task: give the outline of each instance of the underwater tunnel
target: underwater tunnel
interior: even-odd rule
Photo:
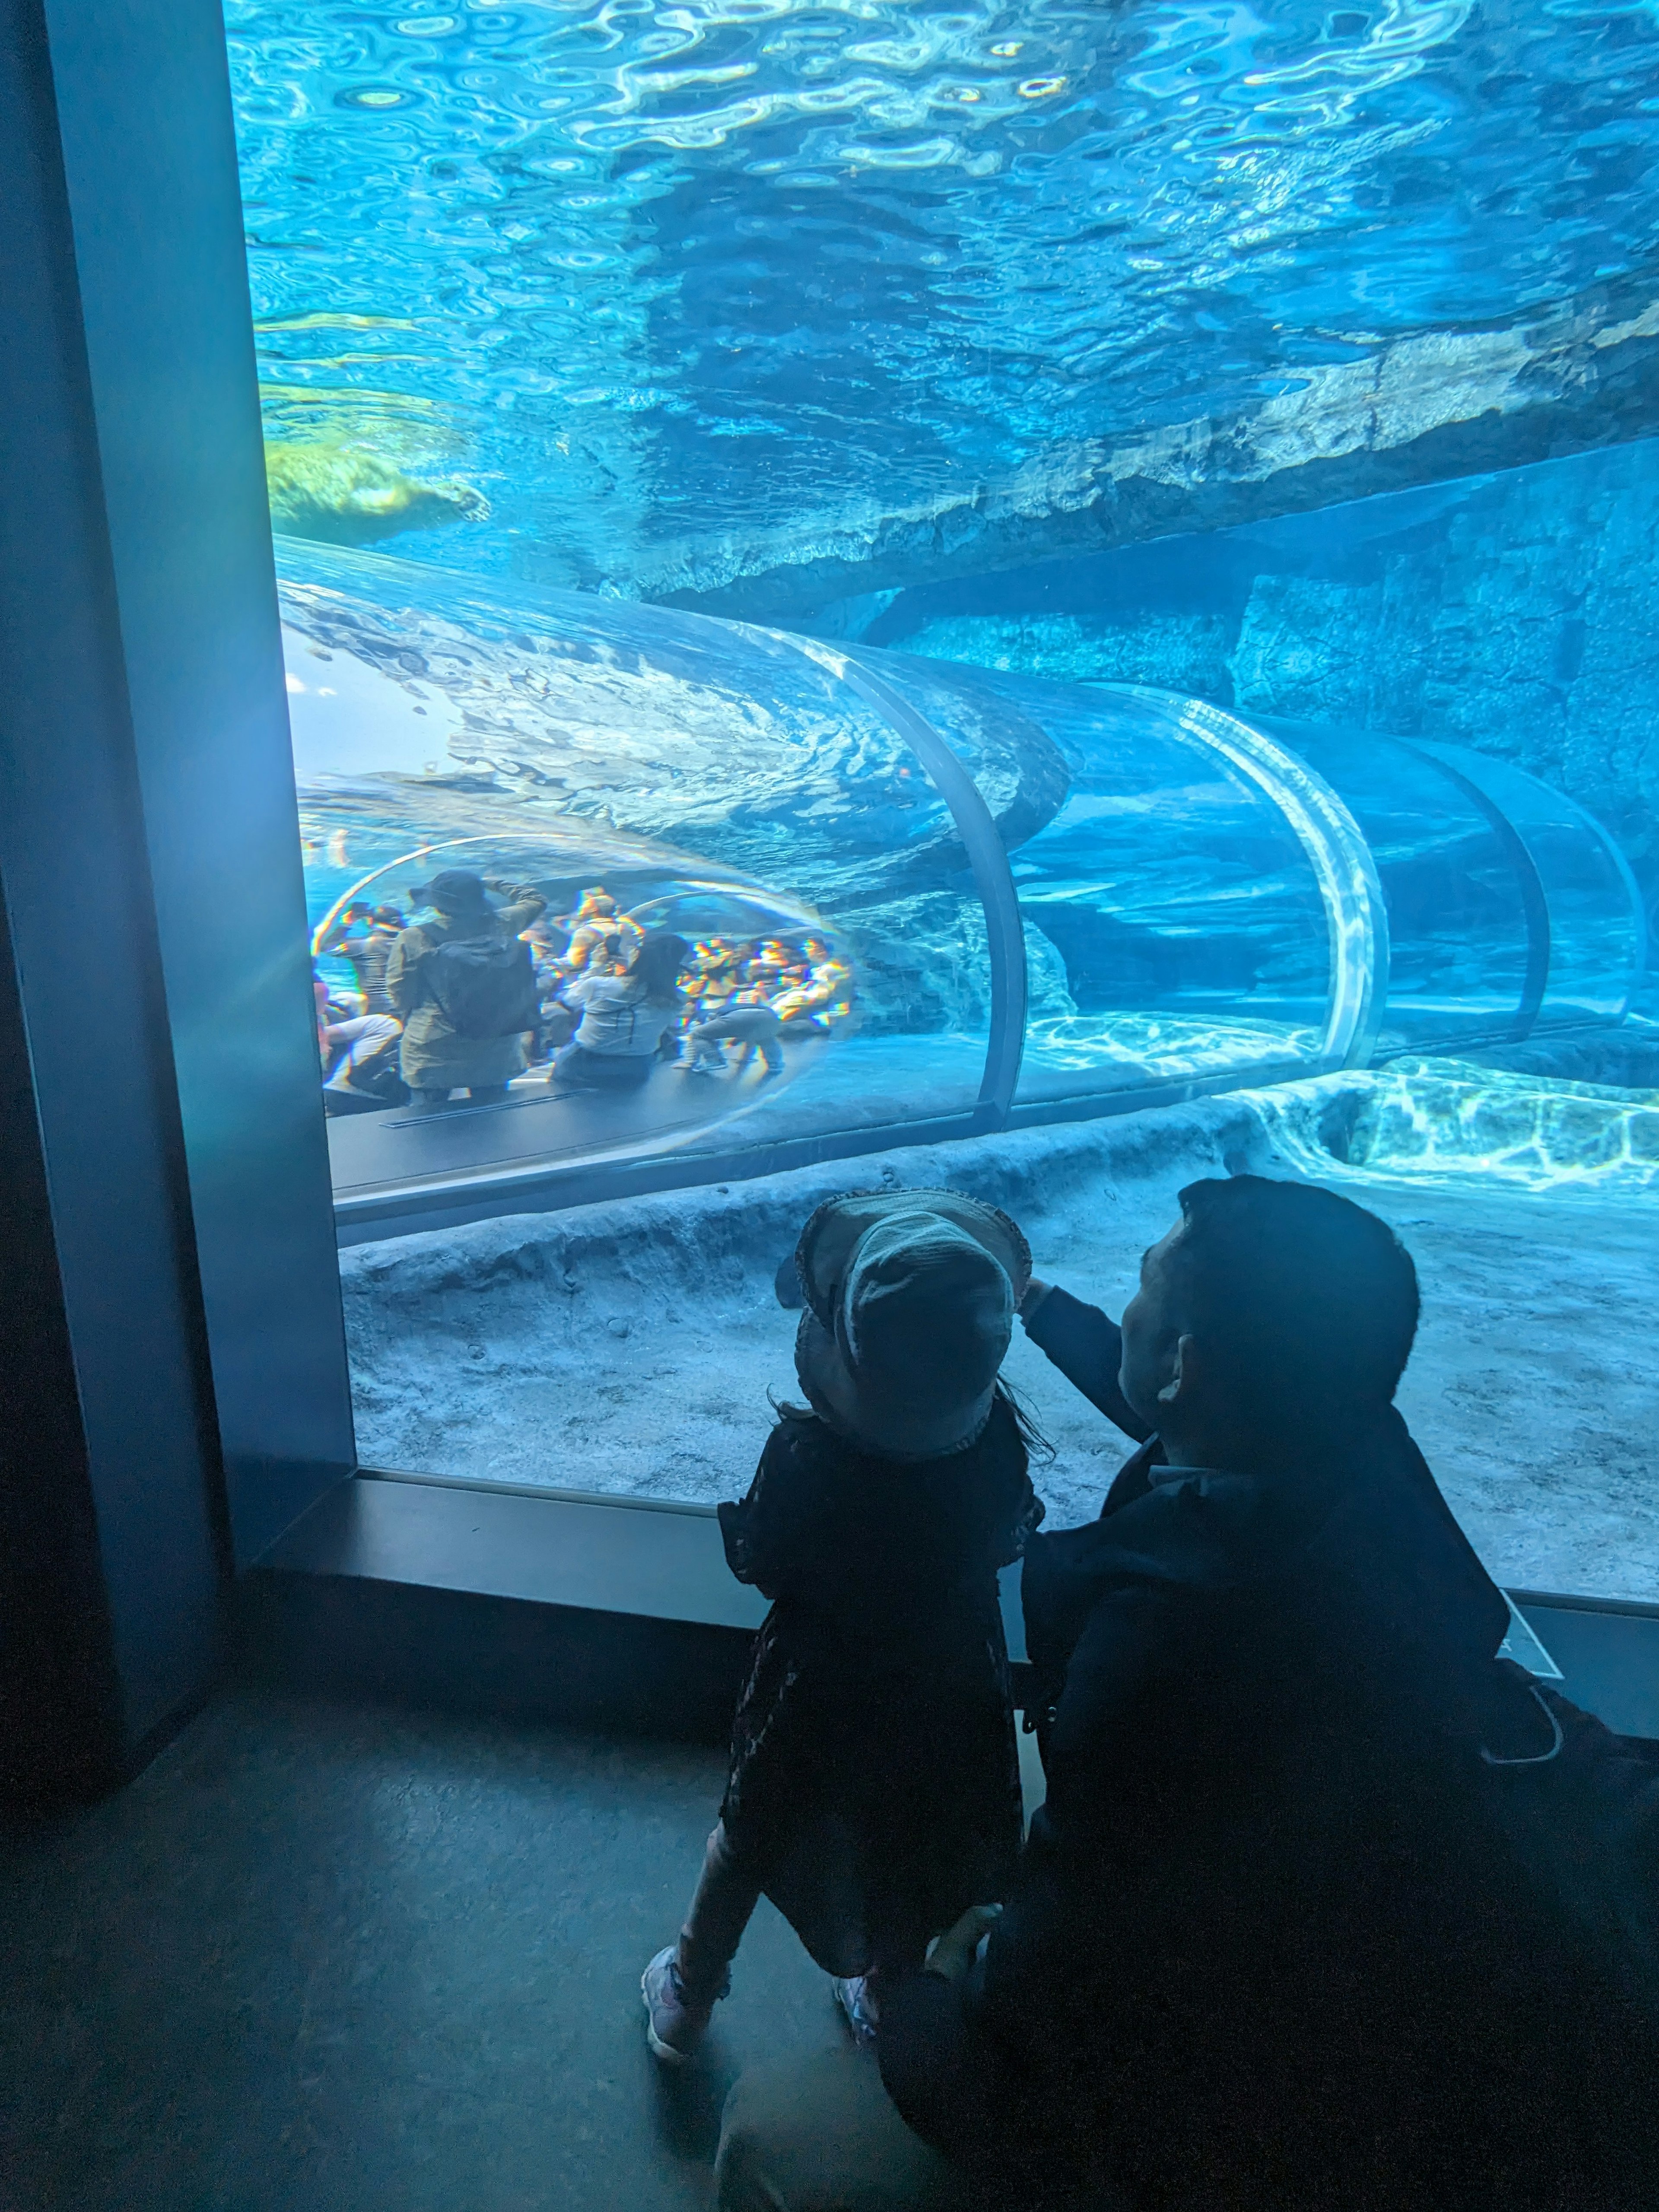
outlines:
[[[529,589],[279,540],[286,650],[313,946],[325,979],[351,980],[332,944],[353,902],[410,914],[412,887],[445,865],[535,890],[548,903],[539,951],[555,969],[586,900],[600,892],[627,932],[672,927],[693,945],[684,1025],[738,1001],[775,1009],[781,1053],[666,1057],[627,1096],[569,1090],[550,1064],[531,1064],[501,1097],[422,1114],[394,1104],[330,1119],[337,1218],[345,1242],[634,1189],[746,1176],[841,1155],[1123,1110],[1413,1054],[1465,1050],[1619,1022],[1644,963],[1642,903],[1616,845],[1584,811],[1500,758],[1443,745],[1270,722],[1140,686],[1049,683],[602,598]]]

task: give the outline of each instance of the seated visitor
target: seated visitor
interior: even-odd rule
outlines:
[[[520,934],[530,949],[538,982],[545,989],[564,973],[563,962],[568,949],[568,933],[556,921],[544,913]]]
[[[325,1109],[331,1114],[370,1111],[404,1101],[408,1094],[398,1076],[395,1048],[401,1033],[401,1024],[392,1016],[356,1013],[354,1006],[332,1001],[324,980],[313,975]]]
[[[832,1200],[809,1219],[795,1253],[803,1305],[794,1359],[807,1407],[781,1407],[746,1498],[719,1509],[727,1559],[736,1577],[771,1598],[733,1727],[731,1778],[680,1938],[651,1960],[642,1980],[651,2050],[670,2063],[690,2056],[729,1983],[728,1968],[759,1896],[769,1896],[833,1981],[854,2037],[868,2040],[892,1980],[921,1966],[928,1937],[981,1896],[1003,1893],[1013,1870],[1022,1828],[1018,1765],[997,1579],[1042,1515],[1028,1476],[1028,1431],[998,1376],[1030,1267],[1024,1238],[1005,1214],[948,1191],[902,1191]]]
[[[558,1051],[553,1063],[554,1074],[562,1085],[628,1089],[645,1083],[667,1039],[671,1042],[685,1003],[678,979],[689,950],[685,939],[663,931],[646,935],[625,974],[587,973],[567,983],[562,994],[563,1003],[580,1016],[573,1040]]]
[[[771,1003],[781,1021],[786,1024],[827,1015],[844,993],[853,975],[849,964],[832,955],[822,939],[808,939],[800,964],[786,977],[784,988]]]
[[[459,1089],[477,1101],[504,1096],[508,1084],[526,1066],[525,1039],[538,1024],[539,1006],[531,954],[520,935],[544,910],[546,902],[532,889],[459,870],[447,870],[410,892],[417,907],[430,908],[430,917],[401,931],[392,948],[386,969],[386,991],[404,1022],[400,1049],[401,1074],[420,1109],[438,1109]]]
[[[781,987],[787,967],[774,945],[761,948],[745,962],[741,981],[743,990],[755,998],[769,996]]]
[[[1582,1844],[1556,1853],[1559,1881],[1538,1875],[1570,1801],[1550,1795],[1565,1730],[1607,1747],[1617,1740],[1495,1655],[1510,1619],[1391,1404],[1419,1311],[1411,1260],[1381,1221],[1328,1191],[1245,1176],[1184,1191],[1181,1222],[1150,1252],[1121,1331],[1094,1308],[1034,1284],[1024,1304],[1031,1334],[1097,1405],[1146,1441],[1113,1484],[1097,1522],[1030,1541],[1024,1595],[1048,1792],[1000,1914],[969,1915],[883,2004],[878,2086],[820,2061],[753,2073],[728,2102],[719,2166],[724,2212],[872,2211],[991,2200],[1002,2205],[1282,2212],[1638,2212],[1659,2170],[1655,2005],[1632,1994],[1624,1960],[1654,1948],[1651,1779],[1620,1806],[1646,1848],[1645,1933],[1601,1904],[1607,1877]]]
[[[563,994],[567,979],[558,978],[552,985],[543,989],[538,1002],[540,1017],[534,1055],[538,1062],[551,1059],[573,1039],[583,1013],[580,1006],[568,1002]]]
[[[711,939],[701,938],[691,942],[682,981],[682,988],[687,1000],[696,1008],[708,996],[711,981],[711,971],[715,957]]]

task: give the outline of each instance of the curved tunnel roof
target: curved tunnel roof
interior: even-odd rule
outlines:
[[[706,1179],[1048,1118],[1109,1112],[1410,1053],[1464,1049],[1620,1020],[1644,959],[1640,903],[1613,841],[1579,808],[1500,759],[1435,744],[1249,720],[1199,701],[1127,685],[1061,685],[580,594],[536,591],[278,541],[312,920],[453,860],[541,888],[554,917],[601,887],[645,926],[672,926],[700,946],[692,993],[747,960],[784,1019],[781,1081],[740,1062],[705,1084],[667,1062],[628,1101],[575,1096],[532,1072],[501,1102],[424,1117],[391,1110],[331,1123],[337,1208],[350,1236],[635,1187]]]

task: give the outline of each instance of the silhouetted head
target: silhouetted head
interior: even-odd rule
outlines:
[[[444,870],[436,874],[427,885],[412,887],[411,896],[443,914],[453,915],[477,914],[489,911],[484,883],[474,872],[461,870]]]
[[[645,1000],[660,1004],[672,1002],[678,994],[678,978],[687,960],[690,948],[685,939],[671,932],[652,932],[644,938],[628,971],[629,981],[638,988]]]
[[[1389,1407],[1413,1343],[1420,1302],[1412,1258],[1383,1221],[1351,1201],[1319,1187],[1244,1176],[1197,1182],[1180,1193],[1182,1219],[1143,1256],[1140,1288],[1124,1313],[1121,1389],[1138,1413],[1155,1426],[1177,1463],[1249,1468],[1293,1437],[1358,1437]]]
[[[796,1341],[796,1373],[811,1406],[830,1428],[863,1451],[907,1460],[946,1457],[968,1448],[982,1432],[991,1413],[1016,1310],[1030,1283],[1030,1249],[1018,1226],[1002,1212],[957,1192],[903,1189],[839,1196],[816,1209],[796,1245],[795,1267],[805,1302]]]
[[[404,925],[404,916],[399,909],[393,906],[381,905],[374,908],[371,918],[376,925],[394,929],[401,929]]]

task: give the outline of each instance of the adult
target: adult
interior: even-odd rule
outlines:
[[[374,908],[355,963],[368,1014],[386,1016],[397,1011],[385,981],[392,952],[406,923],[404,915],[394,906],[382,905]]]
[[[1094,1525],[1031,1540],[1024,1577],[1048,1786],[1017,1881],[975,1963],[971,1925],[884,2003],[878,2056],[890,2104],[848,2082],[874,2158],[860,2197],[813,2195],[801,2106],[765,2079],[735,2098],[722,2154],[729,2209],[949,2202],[963,2171],[1007,2206],[1205,2207],[1205,2212],[1638,2212],[1659,2168],[1650,2082],[1659,2056],[1650,2019],[1516,1844],[1515,1794],[1548,1789],[1565,1707],[1495,1656],[1509,1613],[1454,1521],[1391,1402],[1418,1320],[1415,1272],[1384,1224],[1330,1192],[1243,1176],[1184,1191],[1180,1223],[1149,1252],[1121,1328],[1059,1291],[1032,1290],[1030,1332],[1097,1404],[1146,1441],[1116,1480]]]
[[[562,995],[566,1005],[581,1009],[574,1037],[556,1054],[553,1064],[555,1078],[567,1085],[609,1089],[636,1088],[647,1080],[653,1065],[678,1022],[686,1001],[678,980],[690,950],[685,939],[669,932],[652,932],[645,937],[624,975],[586,975],[567,985]]]
[[[567,974],[580,975],[590,969],[608,972],[611,963],[626,965],[636,953],[647,933],[632,917],[619,913],[615,897],[597,885],[583,890],[577,908],[561,920],[569,934],[560,961]]]
[[[332,999],[325,982],[313,968],[313,988],[325,1112],[331,1116],[378,1110],[404,1100],[407,1094],[398,1076],[395,1049],[401,1025],[393,1016],[357,1015],[350,1006]]]
[[[789,1023],[819,1015],[843,996],[853,975],[850,965],[830,952],[822,939],[809,938],[803,947],[801,959],[791,971],[786,988],[770,1002],[781,1022]]]
[[[538,1024],[539,1011],[531,953],[519,935],[544,912],[547,902],[532,889],[462,870],[446,870],[410,894],[428,916],[401,932],[392,946],[385,973],[386,991],[404,1021],[400,1069],[419,1109],[441,1109],[455,1091],[465,1091],[475,1102],[501,1097],[526,1064],[524,1038]]]
[[[362,964],[372,923],[373,908],[366,902],[350,902],[342,911],[320,951],[325,957],[342,959],[351,967],[357,990],[367,1000]],[[364,1006],[367,1012],[379,1011]]]

